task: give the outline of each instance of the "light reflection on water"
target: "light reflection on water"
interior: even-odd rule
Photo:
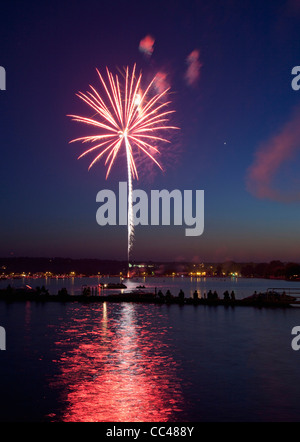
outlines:
[[[300,325],[300,308],[282,309],[242,307],[161,305],[130,303],[114,303],[8,302],[0,301],[0,325],[6,327],[7,351],[1,352],[0,377],[1,395],[0,420],[33,421],[160,421],[193,422],[218,421],[298,421],[300,414],[300,376],[299,369],[300,353],[291,349],[292,327]],[[260,284],[270,284],[269,280]]]
[[[58,332],[59,340],[55,343],[59,350],[60,357],[57,361],[61,374],[52,381],[52,386],[64,392],[63,402],[67,404],[59,420],[68,421],[142,422],[169,421],[176,421],[176,413],[180,413],[183,403],[183,399],[180,387],[181,382],[179,378],[180,368],[179,362],[174,361],[167,334],[169,323],[158,308],[155,322],[145,306],[136,309],[133,304],[120,304],[112,309],[105,303],[87,312],[88,307],[78,307],[78,312],[62,324]],[[94,319],[98,314],[98,321]]]

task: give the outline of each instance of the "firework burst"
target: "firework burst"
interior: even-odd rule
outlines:
[[[176,111],[167,109],[171,102],[164,100],[170,88],[158,93],[151,93],[155,86],[156,76],[143,91],[141,86],[142,74],[136,74],[136,64],[130,74],[128,66],[122,76],[123,83],[119,81],[118,75],[113,76],[111,72],[106,67],[107,77],[106,83],[97,68],[97,72],[103,89],[103,96],[90,84],[90,90],[85,93],[80,92],[76,95],[96,112],[91,118],[69,114],[73,121],[77,121],[96,128],[99,133],[95,135],[86,136],[75,139],[69,142],[81,141],[83,143],[90,143],[90,147],[81,154],[78,159],[92,153],[97,154],[89,165],[89,169],[104,156],[107,169],[106,178],[108,177],[115,160],[121,149],[125,148],[127,163],[128,185],[128,261],[133,244],[134,228],[132,197],[132,179],[138,179],[138,173],[134,157],[137,151],[144,153],[145,157],[152,161],[162,170],[161,164],[155,157],[160,153],[157,147],[157,143],[164,142],[169,143],[170,141],[163,137],[159,136],[160,132],[178,128],[168,124],[170,119],[170,115]]]

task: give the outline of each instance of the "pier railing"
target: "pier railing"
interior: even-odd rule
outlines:
[[[273,288],[273,287],[267,289],[267,293],[271,293],[270,294],[275,292],[278,293],[285,293],[288,295],[292,295],[295,297],[299,297],[300,299],[300,289],[293,288],[289,287],[289,288],[282,287],[278,288]]]
[[[276,288],[278,287],[267,288],[267,294],[271,294],[270,295],[275,292],[283,294],[284,293],[289,296],[291,296],[295,298],[299,298],[299,300],[297,300],[290,303],[293,304],[300,304],[300,293],[300,289],[295,288],[291,287],[284,287]]]

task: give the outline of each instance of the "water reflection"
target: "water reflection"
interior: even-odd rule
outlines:
[[[60,358],[56,361],[60,368],[61,375],[52,384],[63,391],[63,409],[61,418],[57,415],[56,419],[66,421],[135,422],[176,421],[176,415],[183,409],[183,399],[180,387],[181,382],[179,378],[180,366],[173,358],[167,333],[168,323],[158,306],[156,318],[147,311],[147,306],[131,304],[122,304],[114,305],[104,304],[92,306],[81,306],[73,316],[62,324],[59,334],[60,338],[56,343]],[[98,314],[98,321],[94,319]]]

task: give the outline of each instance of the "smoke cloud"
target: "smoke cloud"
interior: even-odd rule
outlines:
[[[147,55],[147,56],[151,56],[154,50],[154,46],[155,40],[151,35],[147,35],[140,41],[139,48],[140,52],[141,52]]]
[[[185,74],[185,78],[187,85],[192,86],[196,84],[200,77],[200,72],[202,67],[202,63],[200,61],[200,51],[196,49],[189,54],[189,55],[186,60],[188,66]]]
[[[273,180],[276,174],[283,163],[289,161],[300,149],[300,109],[298,109],[278,133],[262,144],[256,153],[254,161],[247,172],[246,181],[247,190],[256,197],[263,199],[269,199],[274,201],[285,202],[300,201],[300,192],[285,192],[275,189],[273,185]]]
[[[167,79],[167,74],[163,72],[159,71],[159,73],[158,71],[155,77],[154,83],[154,87],[155,87],[157,93],[159,94],[161,93],[170,87],[170,85]]]

